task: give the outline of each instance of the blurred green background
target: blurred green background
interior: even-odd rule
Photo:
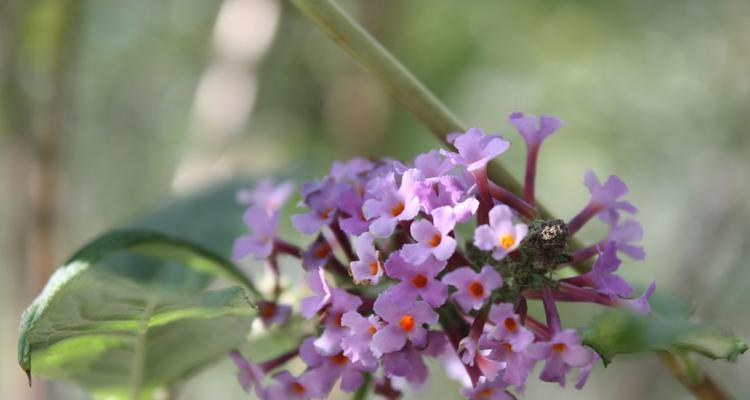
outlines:
[[[332,161],[357,155],[391,156],[406,159],[439,144],[372,79],[287,2],[271,0],[129,0],[1,0],[0,9],[0,249],[3,270],[0,282],[0,392],[5,399],[86,398],[72,386],[37,381],[31,390],[16,360],[17,325],[21,311],[39,292],[50,272],[78,247],[106,229],[135,218],[173,198],[234,177],[280,175],[301,181],[326,172]],[[623,274],[644,286],[656,278],[659,290],[690,298],[697,318],[744,333],[750,332],[746,290],[750,287],[750,134],[750,4],[746,1],[482,1],[346,0],[346,8],[468,124],[504,134],[515,143],[503,161],[517,177],[523,173],[524,146],[505,120],[511,111],[555,114],[565,119],[565,127],[545,144],[539,165],[538,196],[556,214],[569,219],[588,199],[581,181],[585,168],[621,176],[631,187],[630,199],[639,207],[648,255],[644,263],[625,262]],[[598,368],[583,392],[530,380],[526,398],[591,399],[680,399],[689,397],[653,356],[621,357],[607,369]],[[175,394],[180,399],[243,398],[230,364],[224,362],[192,379]],[[749,359],[741,356],[738,365],[703,362],[737,398],[750,398]],[[437,374],[423,396],[456,398],[456,385]],[[565,307],[564,321],[571,325],[586,323],[597,310]],[[595,228],[583,231],[585,240],[594,241],[602,231]]]

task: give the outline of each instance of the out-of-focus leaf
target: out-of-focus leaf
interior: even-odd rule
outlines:
[[[19,362],[24,370],[35,375],[75,382],[100,395],[137,398],[145,396],[156,387],[185,377],[225,354],[227,350],[240,344],[246,336],[256,312],[242,288],[237,287],[206,293],[204,285],[180,284],[193,281],[184,277],[192,275],[222,275],[252,288],[252,284],[229,261],[198,245],[157,233],[141,231],[114,231],[99,238],[83,248],[52,276],[41,294],[24,313],[21,320],[19,344]],[[185,273],[178,275],[170,273],[171,265],[157,267],[155,278],[145,282],[122,268],[107,268],[104,258],[123,249],[178,263]]]
[[[746,342],[740,337],[713,327],[690,322],[681,318],[661,318],[640,315],[624,310],[610,310],[596,317],[584,332],[584,342],[596,350],[602,357],[605,364],[609,363],[615,355],[648,351],[664,351],[679,350],[696,352],[712,359],[724,359],[733,361],[748,349]]]

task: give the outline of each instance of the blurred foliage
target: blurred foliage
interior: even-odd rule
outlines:
[[[405,0],[341,2],[467,123],[503,133],[516,144],[504,157],[507,166],[520,177],[525,149],[504,119],[512,111],[558,114],[567,122],[563,130],[546,143],[539,163],[538,195],[560,217],[575,215],[587,197],[581,182],[584,168],[619,175],[628,183],[646,233],[647,261],[641,264],[624,263],[624,275],[643,282],[656,278],[660,290],[689,297],[696,317],[741,332],[750,332],[745,293],[750,281],[746,260],[750,259],[750,142],[748,138],[750,87],[750,4],[743,0],[650,2],[558,1],[473,1],[470,8],[462,2]],[[177,193],[173,183],[187,154],[207,148],[194,138],[195,98],[203,76],[217,53],[214,27],[220,10],[228,3],[195,0],[133,1],[7,0],[0,3],[0,181],[5,195],[0,201],[0,254],[6,255],[6,279],[0,280],[0,345],[0,387],[8,399],[29,396],[23,375],[13,360],[20,310],[35,293],[27,265],[35,250],[28,239],[38,192],[40,143],[51,136],[61,140],[53,166],[58,184],[55,259],[58,263],[96,233],[126,221],[149,224],[136,218]],[[282,9],[270,50],[249,71],[257,88],[247,122],[238,132],[219,141],[202,170],[221,167],[213,182],[236,176],[282,174],[300,180],[325,173],[331,161],[355,155],[387,155],[407,159],[438,144],[417,122],[389,99],[381,88],[287,3],[269,1]],[[583,392],[563,391],[563,398],[684,398],[688,395],[656,364],[624,358],[606,370],[598,370]],[[226,363],[199,376],[190,386],[198,398],[239,396],[231,368]],[[749,396],[750,386],[743,374],[750,366],[745,356],[736,368],[710,364],[738,399]],[[219,211],[206,208],[177,215],[173,221],[192,220],[225,226]],[[560,395],[558,387],[533,385],[526,390],[529,398]],[[217,252],[225,251],[229,243],[211,237],[198,238]],[[596,311],[570,314],[564,320],[584,325]],[[60,62],[61,30],[68,36],[67,61]],[[48,393],[50,397],[79,398],[59,386]],[[65,96],[52,102],[62,68]],[[438,399],[447,391],[440,384],[427,393]],[[592,241],[602,232],[593,227],[581,233]],[[47,122],[60,109],[59,124]],[[246,20],[247,26],[262,26],[261,21]],[[228,208],[229,196],[217,202]],[[259,272],[260,264],[246,266]]]

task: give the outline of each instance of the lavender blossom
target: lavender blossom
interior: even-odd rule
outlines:
[[[389,288],[384,294],[393,302],[399,304],[411,304],[419,297],[433,307],[438,307],[444,303],[448,297],[448,286],[434,278],[444,269],[446,263],[431,257],[426,259],[420,264],[416,265],[406,262],[401,256],[402,251],[391,254],[385,264],[385,268],[388,276],[401,281],[401,282]]]
[[[479,274],[469,267],[460,268],[450,272],[443,277],[442,282],[458,289],[453,295],[453,299],[460,305],[464,312],[468,312],[473,309],[480,309],[489,297],[492,291],[502,286],[502,277],[495,269],[490,266],[484,266]]]
[[[507,254],[518,248],[528,231],[527,225],[520,223],[514,225],[512,221],[512,210],[506,205],[497,205],[492,208],[489,213],[489,225],[482,225],[477,227],[475,231],[474,242],[475,246],[482,250],[493,251],[492,255],[494,259],[499,260],[503,259]]]
[[[557,334],[548,342],[538,342],[529,346],[528,353],[530,357],[539,360],[546,360],[544,368],[540,375],[540,380],[551,382],[558,382],[561,386],[565,386],[565,376],[572,367],[583,367],[591,363],[594,357],[594,352],[584,347],[580,337],[576,331],[572,329],[568,329]]]
[[[294,184],[288,181],[282,182],[276,185],[273,179],[269,178],[263,178],[251,189],[237,191],[236,198],[238,203],[252,207],[259,207],[265,210],[270,215],[279,210],[294,191]]]
[[[445,155],[453,164],[465,166],[467,170],[471,172],[483,169],[490,160],[506,151],[511,144],[499,135],[486,135],[483,130],[476,128],[471,128],[463,134],[456,137],[452,142],[458,151],[457,153],[441,150],[441,154]]]
[[[425,219],[413,222],[410,229],[412,236],[418,243],[404,245],[401,251],[401,256],[407,261],[414,264],[420,264],[430,256],[434,256],[438,260],[444,261],[449,259],[453,254],[456,248],[456,240],[450,234],[457,223],[452,207],[446,206],[433,210],[432,215],[433,223]]]
[[[246,210],[243,216],[244,223],[250,228],[252,234],[239,237],[234,244],[233,255],[233,259],[238,261],[252,254],[257,259],[264,259],[271,255],[278,225],[278,212],[274,212],[269,215],[264,208],[255,206]]]
[[[425,324],[433,324],[437,322],[438,316],[426,302],[418,301],[410,305],[405,305],[394,303],[386,296],[381,294],[374,303],[374,312],[389,324],[374,334],[371,348],[376,356],[400,350],[407,343],[407,339],[416,346],[420,347],[426,344],[427,332],[423,326]]]
[[[355,249],[358,259],[350,263],[350,268],[353,279],[355,283],[377,283],[383,274],[383,268],[379,258],[379,253],[374,245],[374,237],[369,232],[365,232],[355,240]]]
[[[371,222],[370,232],[377,237],[388,237],[393,231],[398,221],[407,221],[413,219],[419,211],[419,199],[414,192],[416,182],[421,178],[421,174],[416,168],[403,173],[400,187],[397,188],[394,174],[390,173],[385,177],[377,179],[372,188],[374,197],[365,201],[363,205],[364,216]]]

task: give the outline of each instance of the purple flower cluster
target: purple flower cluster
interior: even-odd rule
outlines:
[[[489,135],[477,128],[449,136],[457,151],[435,150],[417,156],[411,165],[393,160],[355,159],[334,164],[328,176],[302,185],[304,213],[292,216],[293,226],[304,235],[316,235],[304,250],[277,237],[279,209],[290,193],[289,185],[263,181],[257,189],[240,193],[239,199],[248,207],[244,219],[252,234],[236,239],[234,255],[238,260],[249,255],[266,260],[278,281],[273,296],[259,304],[265,325],[285,324],[290,306],[277,303],[280,290],[278,256],[298,257],[306,273],[305,281],[312,294],[300,302],[300,315],[319,322],[319,333],[289,353],[256,365],[233,353],[242,385],[264,399],[300,399],[325,398],[335,387],[353,393],[368,380],[375,392],[387,398],[398,398],[401,385],[422,386],[428,378],[424,357],[438,358],[450,375],[466,383],[460,394],[471,399],[513,399],[509,390],[522,391],[536,364],[543,364],[538,378],[565,386],[570,370],[579,370],[574,385],[582,388],[599,356],[585,345],[576,329],[563,328],[556,306],[557,301],[588,302],[647,313],[654,284],[639,297],[634,297],[634,289],[616,273],[621,262],[618,252],[637,260],[644,257],[643,249],[636,244],[644,232],[634,219],[623,220],[622,213],[634,214],[636,207],[621,199],[628,189],[620,179],[612,175],[603,183],[589,170],[584,181],[592,196],[588,204],[567,223],[540,219],[533,199],[537,155],[542,141],[563,125],[559,117],[512,114],[510,120],[526,142],[529,151],[524,195],[519,197],[487,178],[487,163],[507,150],[510,143],[499,135]],[[568,253],[567,240],[595,216],[611,228],[605,237],[591,246]],[[284,362],[298,355],[308,367],[298,376],[278,371],[268,383],[265,376]],[[597,256],[590,271],[558,280],[556,270],[585,262]],[[527,301],[542,300],[545,319],[529,315]],[[456,227],[466,224],[471,237],[461,238]]]

